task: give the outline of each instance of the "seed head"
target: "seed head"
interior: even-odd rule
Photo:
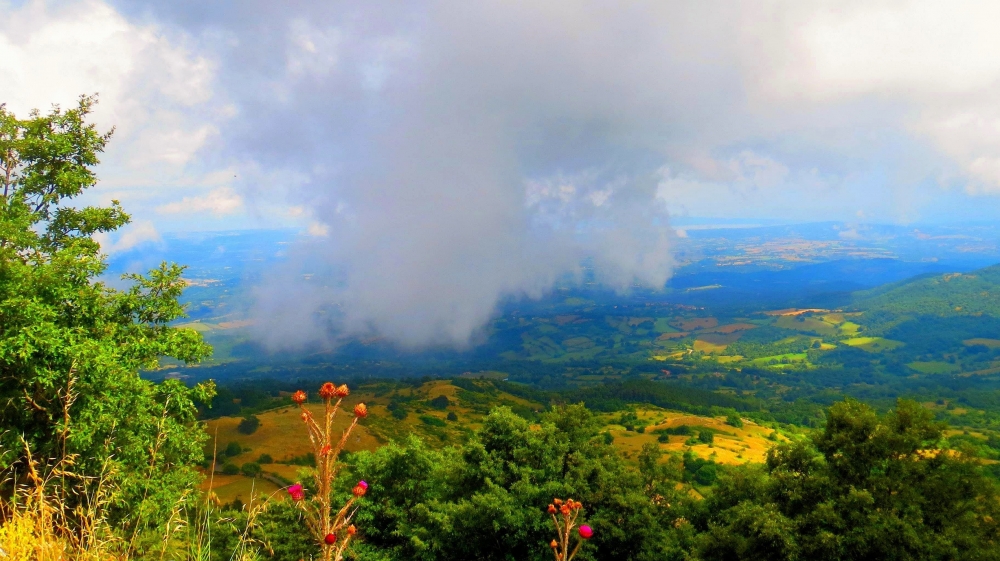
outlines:
[[[330,400],[336,393],[336,387],[330,382],[325,382],[321,387],[319,391],[319,395],[325,400]]]
[[[345,383],[335,389],[334,395],[339,398],[342,398],[348,396],[350,392],[348,387]]]
[[[355,406],[354,411],[354,415],[359,418],[363,418],[367,416],[368,412],[367,406],[363,403],[360,403]]]
[[[307,394],[302,390],[298,390],[293,394],[291,398],[293,402],[300,405],[305,402],[307,398]]]

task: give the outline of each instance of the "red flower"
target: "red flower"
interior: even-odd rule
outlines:
[[[560,511],[563,515],[567,515],[571,512],[569,506],[564,504],[560,507]]]
[[[307,394],[302,390],[298,390],[293,394],[291,398],[293,402],[300,405],[305,402],[307,398]]]
[[[352,524],[347,528],[347,533],[352,536],[356,535],[357,531],[356,527]]]
[[[325,382],[321,387],[319,391],[319,395],[325,400],[331,399],[336,393],[336,389],[334,385],[330,382]]]
[[[288,487],[287,491],[291,497],[295,501],[300,501],[304,499],[304,491],[302,485],[298,484],[295,484]]]
[[[366,405],[364,403],[360,403],[355,406],[354,411],[355,416],[359,418],[363,418],[367,416],[368,412]]]
[[[345,383],[335,389],[334,395],[339,398],[342,398],[348,396],[350,392],[348,387]]]
[[[329,533],[325,536],[324,541],[324,543],[328,545],[332,545],[337,541],[337,537],[336,534],[330,533]]]
[[[553,514],[553,515],[557,513],[557,511],[556,507],[552,504],[549,504],[547,510],[549,514]]]
[[[588,525],[581,525],[578,530],[580,536],[584,539],[589,539],[593,536],[593,532],[592,528]]]
[[[352,493],[357,497],[361,497],[365,495],[368,488],[368,484],[363,480],[358,482],[358,484],[352,489]]]

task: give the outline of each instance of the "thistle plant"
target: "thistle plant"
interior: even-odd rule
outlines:
[[[366,417],[368,412],[365,403],[355,405],[353,420],[335,442],[332,426],[334,418],[340,407],[342,400],[350,393],[347,385],[336,386],[326,381],[318,392],[324,403],[324,417],[318,421],[304,405],[308,395],[301,390],[294,393],[292,399],[302,410],[301,416],[307,427],[315,456],[315,492],[307,501],[305,488],[300,484],[291,485],[287,490],[291,498],[303,512],[307,526],[321,548],[324,561],[341,561],[350,541],[357,533],[356,527],[350,522],[357,510],[356,501],[366,494],[369,485],[364,481],[357,482],[352,491],[352,497],[342,506],[335,510],[332,500],[332,484],[341,466],[337,459],[360,419]]]
[[[548,505],[547,511],[551,516],[557,532],[557,538],[551,541],[550,546],[554,554],[556,561],[569,561],[574,558],[583,542],[590,539],[593,535],[593,529],[587,525],[581,525],[577,530],[578,537],[574,548],[569,553],[570,536],[582,509],[582,504],[569,498],[564,503],[561,499],[555,498],[552,504]]]

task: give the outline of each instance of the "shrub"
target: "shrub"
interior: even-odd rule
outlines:
[[[441,395],[431,400],[430,400],[429,404],[436,409],[442,410],[446,408],[451,404],[447,397],[443,395]]]
[[[242,465],[240,470],[242,474],[248,477],[256,477],[262,473],[262,469],[259,463],[253,462],[247,462]]]
[[[221,472],[225,475],[236,475],[240,473],[240,468],[236,464],[232,463],[227,463],[223,465]]]
[[[266,453],[263,453],[258,457],[257,462],[259,464],[270,464],[274,463],[272,456]]]
[[[260,427],[260,421],[258,417],[254,415],[249,415],[241,420],[237,428],[240,433],[249,435],[254,433]]]
[[[228,444],[224,450],[223,455],[229,457],[233,457],[241,454],[243,450],[241,445],[237,442],[233,441]]]
[[[703,430],[698,433],[698,439],[701,443],[710,444],[714,443],[714,433],[710,431]]]
[[[447,420],[450,421],[454,422],[458,421],[458,417],[455,412],[449,412],[447,415]]]
[[[726,424],[738,428],[743,428],[743,422],[741,418],[738,414],[729,414],[726,420]]]
[[[441,419],[430,415],[421,415],[419,418],[423,423],[430,426],[441,427],[446,426],[446,422]]]

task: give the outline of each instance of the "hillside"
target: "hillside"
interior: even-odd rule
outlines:
[[[981,314],[1000,316],[1000,264],[966,273],[954,273],[927,275],[857,293],[851,307],[859,311],[874,312],[886,312],[911,315],[974,315]]]
[[[372,413],[353,434],[345,449],[349,452],[375,449],[391,441],[403,442],[412,434],[436,449],[463,443],[482,426],[482,420],[494,407],[505,406],[527,418],[533,418],[547,407],[543,403],[500,390],[490,382],[468,379],[405,383],[379,383],[361,387],[344,401],[344,412],[364,400]],[[656,399],[655,395],[633,392],[637,402],[623,405],[623,409],[596,414],[601,434],[630,461],[635,462],[644,445],[654,444],[669,457],[690,452],[695,458],[723,465],[762,462],[768,448],[796,431],[789,426],[778,431],[747,420],[731,425],[725,416],[699,415],[660,407],[645,402]],[[204,428],[210,437],[206,450],[206,457],[217,456],[217,472],[205,481],[202,489],[213,491],[222,502],[238,499],[246,503],[250,497],[274,493],[282,485],[302,479],[299,473],[310,449],[297,407],[290,404],[256,414],[260,426],[249,435],[237,430],[242,417],[228,416],[207,421]],[[262,471],[259,476],[221,472],[227,464],[241,469],[248,463],[259,464]],[[336,428],[345,427],[351,418],[347,414],[337,416]],[[320,404],[309,404],[310,409],[317,413],[321,410]],[[603,403],[592,396],[590,400],[599,406]],[[585,392],[571,397],[587,399]],[[240,451],[228,456],[226,448]],[[283,403],[288,397],[282,397],[274,403]]]

